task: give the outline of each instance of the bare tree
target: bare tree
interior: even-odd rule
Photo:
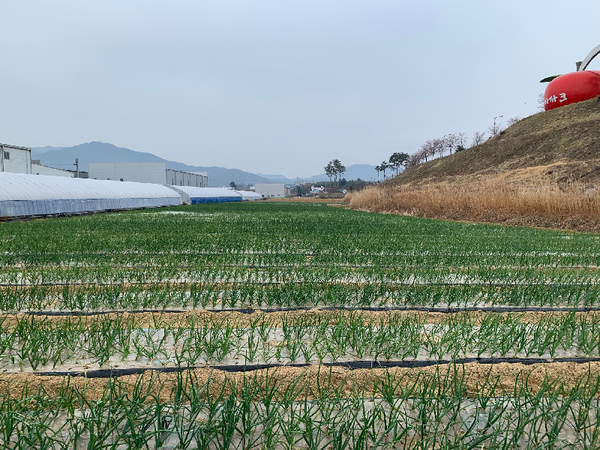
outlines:
[[[424,159],[421,148],[417,151],[412,155],[411,154],[411,159],[409,163],[411,167],[413,167],[422,163]]]
[[[444,150],[447,150],[449,154],[452,154],[456,150],[458,143],[459,137],[457,134],[451,133],[446,135],[443,138],[443,142]]]
[[[460,132],[455,135],[455,152],[458,147],[461,147],[462,149],[466,148],[467,144],[467,138],[465,134],[466,133]]]
[[[488,130],[490,134],[492,137],[498,134],[504,129],[500,121],[496,121],[496,119],[493,124],[488,127]]]
[[[443,156],[445,149],[445,143],[443,138],[436,138],[432,140],[431,141],[431,145],[432,149],[431,152],[431,156],[434,157],[436,153],[437,154],[441,157]]]
[[[516,117],[512,117],[507,120],[507,126],[511,126],[515,124],[521,120],[522,119],[518,116],[514,116]]]
[[[410,156],[406,166],[407,168],[417,166],[421,161],[420,152],[416,152]]]
[[[544,93],[540,93],[538,96],[537,103],[537,110],[540,111],[545,111],[545,102]]]
[[[476,146],[482,144],[485,140],[486,133],[477,131],[475,132],[474,132],[472,137],[471,146]]]
[[[427,162],[430,156],[434,156],[434,153],[432,154],[434,151],[431,140],[428,140],[421,146],[419,152],[421,161],[423,161]]]

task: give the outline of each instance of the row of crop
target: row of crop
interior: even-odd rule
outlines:
[[[99,398],[90,399],[86,390],[72,389],[67,381],[58,395],[47,396],[43,388],[36,392],[0,396],[0,446],[12,449],[62,449],[85,448],[91,450],[112,448],[285,449],[307,448],[312,449],[381,449],[404,448],[435,449],[465,448],[524,449],[555,448],[598,448],[600,444],[600,409],[598,403],[600,380],[595,376],[590,376],[573,386],[544,380],[536,393],[531,393],[526,384],[518,384],[507,397],[470,392],[465,379],[441,373],[428,377],[416,377],[409,385],[394,377],[384,377],[365,398],[365,392],[349,392],[331,383],[313,386],[313,397],[304,396],[306,380],[296,379],[281,387],[273,378],[258,382],[250,377],[232,393],[228,386],[210,380],[203,382],[186,373],[180,375],[165,400],[159,393],[160,387],[152,380],[130,384],[115,380],[109,380]],[[482,385],[494,385],[498,380],[482,380]]]
[[[196,309],[340,307],[391,307],[395,306],[418,307],[451,307],[456,308],[498,306],[541,307],[559,307],[563,306],[592,307],[600,306],[600,285],[503,285],[438,285],[371,283],[206,283],[181,282],[183,283],[117,284],[101,286],[95,284],[56,286],[38,285],[4,288],[0,296],[0,311],[39,311],[49,309],[68,311],[163,309],[175,308]]]
[[[262,315],[248,324],[239,325],[225,317],[199,321],[193,317],[184,318],[178,323],[164,322],[157,318],[151,328],[141,328],[134,318],[99,318],[90,321],[83,318],[56,321],[22,317],[12,324],[0,322],[0,364],[6,369],[27,368],[48,370],[66,364],[105,367],[152,363],[180,367],[211,364],[235,364],[329,362],[356,360],[454,360],[467,357],[598,357],[600,346],[600,315],[584,319],[573,314],[548,318],[534,324],[522,323],[517,316],[487,315],[477,327],[469,316],[460,316],[443,323],[428,325],[422,316],[389,316],[375,320],[366,319],[362,314],[343,314],[337,318],[318,316],[301,316],[275,323]]]
[[[450,253],[446,250],[421,250],[401,251],[393,250],[385,252],[371,253],[368,249],[354,248],[350,253],[345,249],[335,250],[331,248],[314,250],[282,247],[275,251],[261,251],[255,249],[248,245],[234,249],[224,247],[207,250],[195,249],[184,249],[177,251],[167,248],[150,252],[122,248],[97,253],[80,251],[75,253],[70,249],[56,253],[15,253],[7,251],[0,255],[0,264],[10,266],[16,265],[30,267],[59,266],[144,266],[148,265],[158,267],[165,265],[184,267],[196,266],[213,262],[218,265],[242,265],[263,267],[276,266],[292,266],[310,264],[317,266],[385,267],[392,268],[398,266],[424,268],[449,267],[457,268],[478,266],[513,267],[576,268],[597,267],[597,259],[600,254],[582,255],[580,259],[576,253],[567,258],[560,254],[552,253],[532,253],[517,255],[513,252],[503,253],[499,252],[483,253],[459,250],[455,253]]]
[[[219,214],[198,214],[191,219],[168,215],[159,216],[131,213],[22,224],[5,224],[0,232],[1,241],[0,264],[22,263],[32,265],[86,261],[90,265],[98,262],[131,263],[135,264],[154,257],[158,263],[168,262],[173,255],[181,262],[192,263],[204,253],[219,254],[221,262],[235,262],[243,254],[263,254],[268,257],[259,261],[263,266],[273,257],[279,262],[296,262],[310,254],[319,263],[441,266],[500,265],[532,266],[573,265],[581,266],[596,265],[600,249],[600,242],[593,236],[544,231],[434,222],[412,218],[386,217],[302,205],[291,208],[280,205],[265,209],[260,204],[247,207],[204,206],[196,211],[213,211]]]
[[[237,282],[270,283],[280,282],[291,283],[312,283],[335,282],[391,284],[464,284],[484,285],[488,284],[505,285],[575,285],[597,283],[600,279],[600,268],[567,269],[540,267],[447,267],[425,268],[414,266],[379,267],[374,265],[369,267],[327,266],[314,266],[311,262],[286,266],[272,265],[261,267],[242,264],[222,266],[215,262],[206,262],[196,265],[183,267],[173,263],[169,264],[125,266],[103,265],[94,266],[70,265],[58,266],[18,267],[4,266],[0,275],[0,283],[19,285],[51,283],[57,284],[88,283],[131,283],[182,281],[220,283]]]

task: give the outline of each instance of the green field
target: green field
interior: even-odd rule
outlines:
[[[0,445],[4,448],[469,448],[600,448],[598,397],[600,386],[600,239],[598,235],[439,221],[352,211],[319,203],[259,203],[190,206],[0,224]]]

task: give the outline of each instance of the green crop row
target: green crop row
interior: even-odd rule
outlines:
[[[161,399],[158,379],[126,385],[117,379],[108,381],[100,396],[90,399],[86,390],[73,389],[66,380],[59,393],[47,394],[42,386],[38,391],[0,396],[0,446],[7,449],[61,449],[86,448],[90,450],[127,448],[146,449],[154,448],[241,449],[389,449],[404,448],[427,449],[487,449],[596,448],[600,446],[600,411],[597,398],[600,385],[598,377],[590,375],[574,385],[545,381],[532,393],[526,382],[516,384],[512,391],[503,395],[470,392],[466,380],[456,368],[427,377],[416,377],[409,382],[392,376],[383,378],[366,397],[363,391],[349,392],[326,380],[312,389],[310,398],[302,379],[282,386],[268,375],[259,383],[250,375],[233,393],[227,385],[215,381],[201,382],[189,373],[180,374],[170,392],[170,400]],[[482,385],[495,386],[499,380],[482,379]]]
[[[600,315],[585,320],[569,314],[562,317],[548,318],[534,324],[522,323],[517,316],[487,315],[479,325],[475,326],[470,316],[460,316],[436,325],[427,325],[424,316],[393,316],[376,320],[365,319],[361,314],[353,313],[335,318],[318,316],[284,319],[281,324],[272,322],[268,317],[262,316],[242,326],[224,317],[201,322],[191,316],[176,325],[156,319],[151,328],[142,328],[135,318],[99,318],[89,322],[81,318],[58,321],[22,318],[9,327],[0,322],[0,363],[5,367],[47,368],[88,359],[101,367],[135,360],[182,367],[235,361],[239,364],[325,362],[356,360],[371,360],[458,359],[468,357],[597,357],[600,349]]]
[[[270,284],[241,282],[225,284],[184,282],[179,284],[161,283],[131,285],[47,286],[34,286],[6,289],[0,295],[0,311],[9,312],[55,309],[66,311],[169,309],[301,308],[306,307],[418,307],[450,307],[454,308],[496,306],[529,307],[600,307],[600,285],[550,286],[541,285],[527,286],[433,285],[396,285],[369,283],[356,284],[338,283],[284,283]]]
[[[243,255],[252,263],[269,263],[273,257],[276,264],[305,262],[307,257],[318,263],[329,265],[349,264],[386,266],[417,265],[428,267],[501,266],[533,267],[576,266],[596,266],[600,249],[600,242],[595,235],[444,222],[395,216],[385,216],[331,208],[320,205],[243,204],[239,205],[201,205],[168,209],[185,214],[164,214],[142,211],[20,223],[5,223],[0,228],[2,250],[0,264],[24,263],[29,266],[77,263],[83,262],[87,265],[108,264],[168,263],[195,264],[196,260],[215,256],[220,263],[239,261]]]
[[[600,306],[600,268],[600,239],[596,235],[454,223],[347,211],[322,205],[246,204],[238,205],[198,205],[150,212],[142,211],[38,221],[0,224],[0,283],[16,287],[4,289],[0,295],[0,311],[51,309],[71,310],[165,308],[209,308],[414,305],[434,306],[507,305],[536,306]],[[84,284],[79,290],[55,288]]]

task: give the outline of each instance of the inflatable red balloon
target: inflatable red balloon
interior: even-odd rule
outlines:
[[[587,70],[583,70],[562,75],[552,80],[547,87],[544,94],[544,107],[546,111],[569,104],[578,102],[590,99],[600,95],[600,71]]]

